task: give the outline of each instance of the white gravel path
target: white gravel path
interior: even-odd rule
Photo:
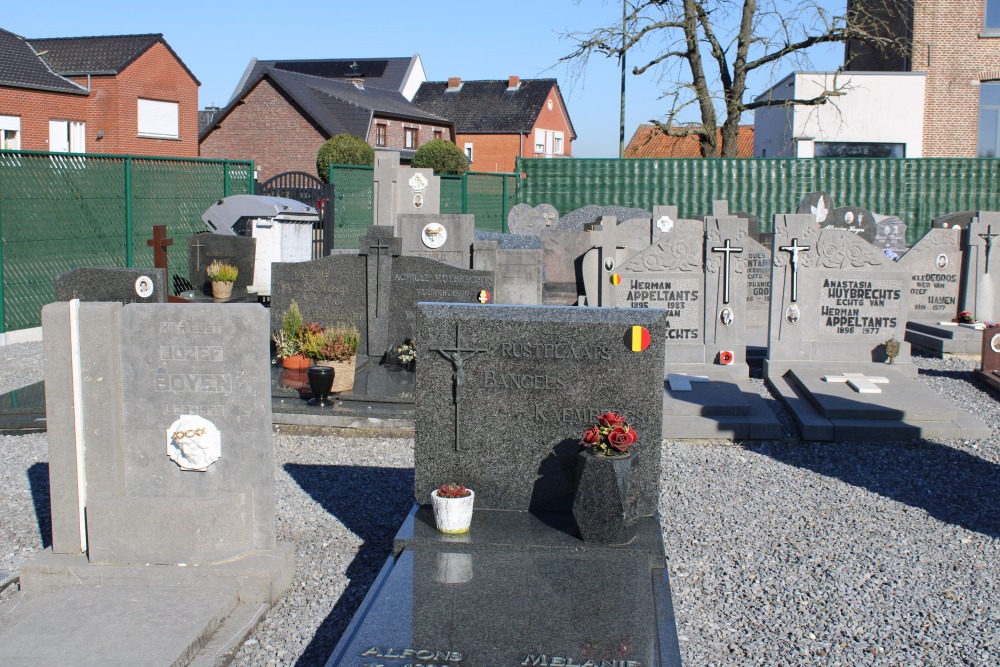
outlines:
[[[690,666],[755,665],[970,665],[994,667],[1000,664],[1000,407],[997,394],[983,389],[971,378],[972,361],[919,359],[921,381],[993,426],[994,437],[987,440],[907,443],[665,442],[660,510],[684,665]],[[392,537],[411,501],[413,448],[411,439],[277,436],[275,440],[278,538],[297,547],[297,574],[289,592],[249,638],[233,663],[239,665],[322,665],[390,550]],[[14,571],[42,546],[48,518],[46,443],[43,435],[0,437],[0,570]],[[0,347],[0,393],[41,379],[40,343]],[[780,405],[774,407],[790,435],[795,431]],[[379,498],[374,513],[365,501]]]

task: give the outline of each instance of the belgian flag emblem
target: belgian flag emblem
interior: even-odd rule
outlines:
[[[615,273],[610,276],[610,280],[611,284],[616,286],[620,284],[622,281],[620,274]]]
[[[650,340],[650,335],[648,330],[644,327],[637,325],[631,327],[629,338],[629,343],[631,351],[636,352],[642,352],[649,346]]]

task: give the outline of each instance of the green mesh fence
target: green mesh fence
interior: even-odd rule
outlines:
[[[444,175],[440,177],[441,192],[440,199],[440,212],[444,214],[461,214],[463,211],[463,176]]]
[[[497,232],[506,232],[507,213],[516,201],[516,189],[517,179],[514,174],[470,172],[465,175],[465,212],[476,215],[476,231]]]
[[[330,183],[334,184],[334,218],[333,249],[357,249],[361,238],[374,220],[374,171],[372,167],[345,165],[331,165],[329,172]]]
[[[928,231],[932,218],[948,213],[966,210],[1000,210],[1000,160],[988,159],[797,159],[588,159],[552,160],[531,158],[519,160],[517,172],[528,175],[518,183],[518,201],[536,206],[548,202],[563,214],[588,205],[617,205],[651,209],[655,204],[677,205],[683,218],[711,213],[713,200],[728,199],[730,211],[748,211],[760,216],[762,229],[770,229],[773,214],[794,212],[803,195],[816,191],[829,191],[834,206],[856,205],[884,215],[898,215],[907,225],[907,242],[912,244]]]
[[[168,254],[171,274],[187,277],[186,237],[205,228],[199,217],[218,197],[252,192],[253,163],[114,156],[2,151],[0,159],[0,333],[40,325],[40,307],[55,300],[53,280],[59,273],[83,266],[153,266],[152,250],[146,243],[155,225],[167,225],[167,235],[175,241]]]

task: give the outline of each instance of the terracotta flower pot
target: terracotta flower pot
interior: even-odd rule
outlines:
[[[356,357],[352,357],[349,361],[317,361],[318,365],[333,367],[335,375],[331,393],[337,393],[351,390],[353,388],[356,368]]]
[[[216,281],[212,281],[212,285],[213,297],[216,299],[227,299],[231,297],[234,283],[230,282]]]
[[[286,369],[299,370],[306,369],[313,364],[310,359],[300,354],[281,358],[281,366]]]

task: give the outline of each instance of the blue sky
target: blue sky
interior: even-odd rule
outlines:
[[[250,59],[289,59],[408,56],[419,52],[430,80],[459,76],[465,80],[545,77],[558,79],[579,139],[572,145],[575,157],[618,157],[620,97],[620,70],[615,60],[594,57],[581,78],[558,59],[572,51],[573,44],[559,34],[608,25],[620,20],[622,4],[616,0],[422,0],[327,1],[313,4],[251,1],[237,2],[174,0],[162,3],[139,3],[114,0],[94,0],[86,3],[58,0],[8,2],[0,20],[0,27],[28,38],[160,33],[200,81],[199,106],[225,105]],[[639,124],[664,113],[657,76],[648,73],[627,78],[625,139],[626,143]],[[844,49],[835,45],[813,56],[813,69],[830,69],[838,66]],[[768,87],[770,81],[760,80],[754,84],[754,94]],[[844,1],[829,0],[828,5],[843,12]],[[779,78],[793,70],[790,64],[773,73]]]

